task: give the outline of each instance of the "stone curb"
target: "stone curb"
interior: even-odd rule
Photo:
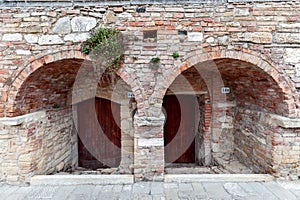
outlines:
[[[181,183],[202,182],[266,182],[273,181],[274,177],[270,175],[264,174],[187,174],[177,175],[173,174],[175,175],[165,175],[164,181],[167,183]]]
[[[133,175],[39,175],[31,178],[30,185],[34,186],[35,185],[105,185],[124,184],[133,184],[134,180]]]

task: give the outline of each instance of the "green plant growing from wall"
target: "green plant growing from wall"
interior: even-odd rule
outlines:
[[[87,55],[91,57],[99,67],[104,67],[110,71],[115,71],[119,69],[122,63],[124,50],[123,39],[121,32],[115,29],[109,28],[98,28],[93,31],[90,36],[82,45],[82,52]]]
[[[55,110],[56,109],[60,108],[60,105],[56,103],[52,106]]]
[[[180,56],[178,52],[173,52],[172,56],[175,60],[176,59]]]
[[[160,58],[158,57],[153,57],[151,60],[152,63],[155,64],[159,63],[160,62]]]

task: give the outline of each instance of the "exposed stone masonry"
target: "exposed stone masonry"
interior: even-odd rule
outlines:
[[[73,128],[73,122],[70,110],[68,109],[52,109],[29,114],[18,118],[12,119],[2,120],[1,131],[1,158],[0,166],[1,172],[1,180],[9,182],[29,182],[28,175],[43,174],[50,174],[62,170],[78,166],[77,165],[77,135]],[[60,170],[56,167],[60,166]]]
[[[209,102],[203,111],[206,119],[201,121],[199,135],[205,155],[211,155],[201,162],[225,162],[234,155],[238,157],[239,161],[251,167],[257,173],[270,173],[278,177],[298,178],[300,155],[298,132],[300,127],[299,120],[300,58],[300,2],[264,2],[256,3],[191,4],[177,5],[142,5],[146,12],[137,12],[137,5],[111,6],[45,7],[2,7],[0,11],[0,116],[3,123],[12,117],[22,116],[26,121],[12,125],[1,125],[0,136],[0,179],[11,182],[17,181],[24,182],[34,174],[50,174],[63,162],[63,168],[76,166],[76,144],[71,105],[84,100],[88,97],[99,96],[113,100],[113,85],[107,85],[96,90],[87,90],[83,93],[78,92],[75,100],[72,89],[78,70],[85,65],[91,65],[89,57],[80,52],[80,43],[86,39],[91,30],[101,26],[118,28],[128,38],[124,64],[117,73],[124,82],[125,88],[116,99],[120,99],[123,108],[121,129],[127,134],[122,134],[123,158],[122,162],[125,173],[134,173],[137,180],[163,180],[164,170],[164,150],[163,133],[164,117],[161,111],[163,96],[170,91],[180,93],[193,91],[205,95],[205,102]],[[221,94],[220,89],[224,86],[230,87],[230,95]],[[135,97],[135,103],[131,102],[126,96],[131,89]],[[149,64],[152,57],[159,57],[160,61],[157,65]],[[132,114],[136,102],[137,112],[132,123]],[[175,60],[172,56],[173,52],[178,52],[180,57]],[[58,105],[59,110],[52,109]],[[31,114],[38,116],[30,118]],[[24,143],[20,143],[20,137]]]

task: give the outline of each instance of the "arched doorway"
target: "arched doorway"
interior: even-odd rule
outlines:
[[[272,173],[274,164],[272,156],[273,152],[272,139],[272,131],[268,130],[270,126],[260,117],[264,113],[277,114],[285,116],[289,114],[289,98],[272,76],[254,64],[236,59],[220,58],[211,61],[206,61],[198,63],[182,72],[173,82],[169,87],[164,98],[164,105],[168,98],[168,94],[171,90],[174,94],[191,93],[197,97],[197,93],[202,93],[202,102],[198,99],[197,104],[200,107],[195,110],[199,113],[196,116],[193,111],[189,116],[184,117],[185,120],[194,116],[194,121],[198,121],[198,129],[193,131],[195,144],[195,151],[191,153],[195,155],[195,164],[200,166],[217,167],[217,170],[204,170],[204,172],[211,173]],[[167,165],[168,159],[168,147],[165,140],[165,160]],[[168,139],[169,131],[165,124],[164,138]],[[177,150],[184,155],[188,148]],[[187,103],[183,103],[181,106],[183,110],[189,110],[185,108]],[[171,111],[166,117],[170,118]],[[182,148],[179,144],[177,147]],[[166,168],[167,172],[171,171]],[[182,122],[178,121],[177,124]]]
[[[118,77],[119,89],[117,90],[111,85],[105,87],[99,82],[96,86],[93,96],[88,96],[92,93],[84,93],[84,95],[75,99],[72,98],[74,85],[79,70],[84,66],[92,67],[92,62],[81,58],[74,58],[75,52],[64,54],[68,58],[61,58],[61,54],[50,56],[59,60],[49,60],[48,56],[42,58],[38,60],[39,65],[32,64],[25,68],[26,73],[20,73],[20,75],[12,85],[7,106],[7,113],[23,120],[18,126],[10,128],[16,133],[22,135],[22,140],[18,143],[14,142],[14,157],[15,161],[9,161],[16,164],[16,168],[20,169],[20,181],[24,181],[34,175],[44,174],[52,174],[60,172],[71,172],[78,167],[78,146],[80,146],[76,127],[77,121],[77,114],[73,112],[77,104],[84,103],[87,99],[96,98],[96,102],[101,98],[105,102],[106,100],[110,103],[97,103],[103,110],[110,110],[106,106],[115,101],[118,112],[113,109],[114,117],[118,123],[118,142],[113,142],[118,148],[118,161],[112,166],[118,167],[119,173],[131,173],[133,160],[133,131],[131,125],[131,105],[131,100],[127,98],[127,92],[131,91],[130,87],[122,79]],[[106,127],[110,127],[111,120],[106,120]],[[45,61],[40,63],[41,59]]]

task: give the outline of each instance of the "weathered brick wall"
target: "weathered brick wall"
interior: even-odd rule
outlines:
[[[70,108],[58,108],[60,109],[55,109],[36,112],[24,116],[11,119],[1,119],[1,134],[0,169],[0,180],[10,182],[28,182],[31,176],[37,174],[50,174],[58,171],[76,167],[78,158],[77,153],[77,135],[74,129],[72,114]]]
[[[211,136],[210,132],[211,120],[211,104],[210,99],[208,94],[203,94],[205,95],[201,95],[198,97],[199,111],[199,118],[198,131],[196,137],[195,135],[196,160],[197,164],[201,165],[202,166],[209,166],[212,164],[211,145]]]
[[[236,108],[267,113],[273,113],[291,118],[300,117],[298,93],[299,86],[300,30],[300,2],[267,2],[265,3],[244,3],[164,5],[144,5],[146,12],[137,12],[136,5],[115,6],[49,7],[3,7],[0,11],[0,66],[0,94],[1,98],[0,117],[9,117],[51,108],[54,104],[67,105],[72,103],[72,86],[77,70],[89,59],[80,52],[80,43],[86,39],[90,31],[99,26],[114,27],[122,31],[128,38],[124,66],[117,72],[134,93],[137,104],[138,111],[135,117],[135,132],[130,132],[128,138],[134,139],[134,145],[128,144],[129,149],[134,148],[134,171],[140,180],[161,179],[164,171],[163,120],[161,109],[162,100],[168,88],[178,90],[185,90],[175,78],[182,73],[189,77],[184,71],[194,66],[198,72],[186,79],[193,80],[192,88],[199,91],[206,90],[210,95],[212,106],[211,134],[219,134],[230,133],[232,139],[234,119],[236,120],[236,132],[245,124],[257,124],[256,118],[243,118],[239,121],[235,115]],[[216,135],[212,135],[213,143],[221,145],[212,145],[213,151],[220,151],[231,145]],[[284,159],[279,162],[276,173],[292,165],[299,153],[289,160],[289,155],[283,155]],[[247,139],[242,134],[238,134],[231,141],[238,145]],[[228,86],[232,89],[230,96],[220,94],[221,86]],[[160,63],[156,66],[149,64],[151,59],[156,56],[160,58]],[[242,160],[246,163],[254,163],[254,158],[248,155]],[[268,167],[261,158],[260,163],[255,164],[263,169]],[[176,60],[171,56],[176,50],[181,56]],[[249,141],[253,148],[262,144]],[[145,37],[150,30],[153,34],[150,38]],[[290,137],[296,143],[297,137]],[[262,149],[270,148],[267,144]],[[265,157],[277,155],[269,154]],[[11,127],[12,132],[17,130]],[[259,134],[260,128],[255,132]],[[282,162],[287,159],[287,163]]]
[[[297,3],[288,4],[284,3],[270,3],[268,4],[247,4],[235,5],[229,4],[214,6],[210,4],[206,4],[195,6],[175,6],[159,7],[155,6],[147,7],[146,13],[135,13],[135,6],[129,6],[108,8],[79,8],[75,9],[43,8],[2,9],[1,12],[3,28],[1,29],[2,47],[3,52],[2,59],[3,68],[2,75],[3,88],[1,93],[5,103],[9,94],[9,100],[14,101],[14,94],[19,85],[30,72],[44,63],[51,62],[52,57],[43,58],[42,55],[52,54],[56,51],[60,52],[66,49],[78,49],[78,46],[72,45],[85,39],[88,33],[93,27],[102,25],[115,27],[122,30],[127,34],[135,35],[139,40],[130,45],[134,51],[129,52],[123,77],[129,78],[128,72],[131,76],[137,76],[137,81],[128,83],[135,88],[140,88],[139,84],[148,91],[137,89],[141,95],[151,96],[162,96],[166,87],[161,84],[170,84],[173,77],[177,75],[175,68],[180,66],[187,59],[194,55],[198,49],[199,54],[214,52],[215,58],[220,57],[220,52],[233,51],[245,52],[243,60],[248,60],[247,54],[253,55],[267,61],[275,67],[272,77],[281,72],[285,71],[286,76],[276,78],[285,80],[279,88],[288,87],[291,83],[287,77],[288,76],[296,81],[295,59],[289,53],[298,41],[296,31],[298,24]],[[158,85],[153,86],[153,71],[137,73],[146,68],[150,59],[155,55],[159,55],[161,59],[161,64],[167,69],[157,76]],[[157,29],[159,42],[148,42],[143,40],[143,31]],[[184,35],[178,34],[178,30],[185,30],[189,32],[199,32],[197,41],[191,41]],[[284,103],[288,104],[290,110],[294,108],[292,96],[285,98]],[[171,55],[173,51],[180,51],[181,59],[172,61]],[[11,112],[16,112],[16,110],[7,105],[5,114],[9,116]],[[84,19],[89,25],[79,29],[76,24],[81,24]],[[20,73],[16,82],[10,79]],[[137,61],[133,61],[132,56],[138,57]],[[147,97],[146,104],[152,104]],[[138,102],[143,101],[138,96]],[[80,18],[82,15],[89,18]],[[298,51],[293,51],[294,56]],[[283,108],[282,113],[288,108]],[[238,55],[232,54],[233,58]],[[141,114],[146,111],[140,110]],[[13,87],[9,86],[13,82]],[[159,107],[155,105],[151,108]],[[29,66],[29,63],[35,64]]]
[[[299,129],[294,126],[299,120],[294,121],[294,122],[287,118],[242,108],[238,108],[235,118],[235,136],[234,140],[235,146],[235,154],[239,159],[242,162],[252,169],[255,173],[269,173],[279,177],[288,177],[294,180],[298,178],[300,174],[299,159],[300,152],[299,147]]]

